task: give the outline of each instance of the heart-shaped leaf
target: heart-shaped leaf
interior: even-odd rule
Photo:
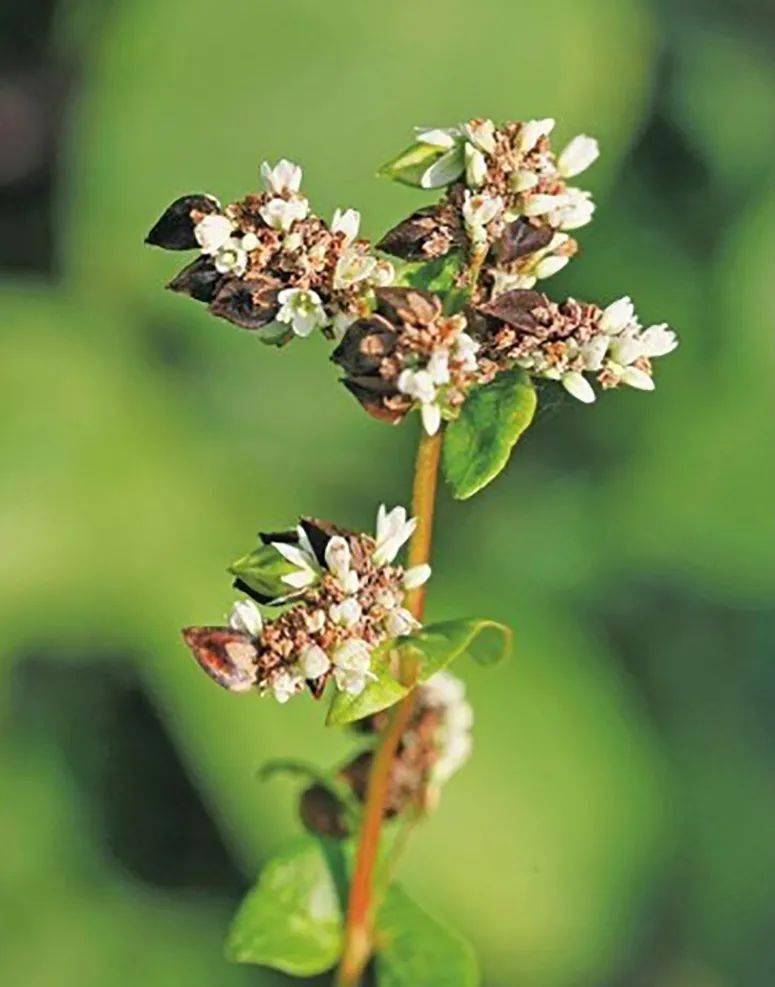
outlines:
[[[261,964],[299,977],[312,977],[333,968],[340,956],[342,944],[342,914],[335,883],[319,843],[311,838],[303,838],[283,850],[266,865],[256,885],[244,899],[235,917],[229,933],[226,949],[228,958],[236,962]]]
[[[515,369],[503,372],[488,384],[474,389],[469,395],[463,406],[459,417],[447,426],[443,451],[444,473],[456,499],[467,499],[487,485],[506,466],[512,447],[531,422],[536,406],[535,388],[523,371]]]
[[[428,625],[416,633],[400,640],[403,646],[410,649],[411,656],[417,661],[417,681],[422,684],[453,661],[464,654],[483,665],[494,665],[507,657],[511,649],[513,635],[510,627],[492,620],[471,618],[444,622]]]
[[[377,922],[377,951],[375,963],[376,981],[379,987],[477,987],[480,983],[480,976],[473,948],[468,941],[417,905],[399,886],[393,885],[388,892],[379,912]]]
[[[373,714],[393,705],[408,693],[409,688],[398,681],[391,672],[391,663],[395,650],[395,640],[391,640],[376,648],[372,656],[371,671],[375,678],[369,682],[363,691],[355,696],[343,691],[337,691],[333,699],[327,715],[326,724],[330,726],[345,725]]]

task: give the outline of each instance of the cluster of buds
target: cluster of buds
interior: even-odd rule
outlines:
[[[413,408],[419,408],[426,433],[433,434],[438,431],[442,419],[455,418],[472,384],[484,382],[477,359],[478,343],[465,331],[467,323],[464,314],[444,315],[439,298],[434,294],[410,288],[391,287],[375,290],[376,309],[374,314],[352,323],[331,358],[346,371],[344,383],[370,414],[382,420],[397,423]]]
[[[236,587],[248,596],[234,604],[226,627],[189,627],[182,636],[205,671],[222,686],[236,693],[256,688],[283,703],[307,687],[314,697],[319,699],[330,679],[340,691],[358,696],[374,676],[371,668],[374,649],[395,638],[410,633],[420,626],[403,604],[405,592],[423,584],[431,574],[428,564],[405,569],[394,561],[416,526],[401,506],[388,511],[380,506],[375,536],[349,531],[326,522],[304,518],[294,531],[261,535],[261,546],[232,565]],[[256,603],[289,606],[275,619],[265,622]]]
[[[384,815],[389,818],[408,811],[425,813],[436,808],[443,785],[465,764],[472,750],[473,709],[465,697],[465,686],[459,678],[445,670],[438,673],[415,691],[411,718],[400,740],[390,771]],[[350,826],[342,806],[328,789],[317,782],[305,790],[301,797],[300,810],[302,818],[310,830],[341,838],[350,836]],[[366,749],[345,765],[338,773],[339,780],[347,785],[357,801],[364,802],[374,754]],[[379,734],[387,724],[389,713],[383,712],[358,722],[358,731],[371,735]]]
[[[352,209],[336,211],[330,225],[310,211],[308,201],[301,192],[302,168],[283,159],[272,168],[265,162],[260,168],[265,190],[223,207],[210,195],[188,195],[175,201],[152,228],[145,242],[171,250],[200,249],[200,256],[173,279],[168,287],[209,305],[210,312],[248,330],[261,330],[261,339],[280,346],[295,336],[306,337],[318,328],[338,339],[352,320],[368,310],[370,293],[375,286],[392,283],[394,275],[392,264],[374,256],[367,241],[358,238],[360,214]]]
[[[408,260],[433,259],[463,245],[484,263],[485,282],[490,288],[490,297],[515,288],[527,288],[562,269],[578,249],[569,232],[589,223],[595,208],[589,193],[567,183],[594,162],[599,154],[597,141],[584,135],[575,136],[558,156],[552,151],[549,139],[555,120],[547,119],[508,123],[496,128],[491,120],[475,119],[454,128],[421,129],[417,131],[414,158],[419,154],[428,166],[419,174],[412,172],[412,183],[428,188],[450,185],[440,204],[419,210],[388,233],[378,246],[387,252]],[[385,171],[399,180],[406,180],[402,175],[402,161],[413,161],[413,153],[406,153]]]
[[[664,324],[641,328],[631,301],[626,295],[604,308],[570,299],[559,305],[540,292],[516,289],[508,292],[476,309],[475,319],[480,341],[480,364],[501,369],[514,366],[521,367],[534,377],[560,381],[567,391],[582,402],[589,403],[595,400],[595,392],[585,374],[594,374],[602,388],[607,389],[623,384],[642,390],[654,390],[651,359],[670,353],[678,344],[675,333]]]

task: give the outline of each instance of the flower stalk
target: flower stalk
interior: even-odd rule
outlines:
[[[412,715],[414,695],[412,690],[394,709],[382,736],[372,765],[350,889],[346,920],[344,948],[337,977],[337,987],[356,987],[372,953],[372,932],[374,909],[374,875],[392,766],[400,742]],[[431,435],[423,432],[419,441],[413,482],[412,513],[418,521],[409,545],[408,558],[410,567],[428,563],[430,559],[442,432]],[[418,621],[422,619],[425,600],[425,585],[412,589],[407,596],[407,608]],[[400,674],[404,684],[413,685],[417,671],[405,660]]]

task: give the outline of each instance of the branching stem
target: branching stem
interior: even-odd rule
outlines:
[[[411,718],[414,696],[412,691],[392,709],[389,721],[383,732],[372,763],[349,897],[343,953],[337,977],[338,987],[356,987],[372,953],[374,898],[374,877],[385,805],[388,794],[391,769],[401,738]],[[412,513],[417,519],[417,525],[408,548],[408,566],[429,562],[430,556],[442,432],[432,436],[423,433],[418,446],[413,486]],[[407,593],[407,607],[419,621],[422,617],[425,599],[425,587],[420,587]],[[415,669],[403,666],[400,673],[405,684],[414,685]]]

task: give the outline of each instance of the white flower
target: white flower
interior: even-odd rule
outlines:
[[[249,635],[254,638],[259,636],[263,627],[262,616],[255,602],[251,599],[245,599],[234,602],[229,615],[229,625],[232,629]]]
[[[426,433],[430,436],[435,435],[439,430],[441,423],[441,411],[439,405],[427,403],[421,405],[420,412],[423,427]]]
[[[324,327],[327,323],[328,319],[319,296],[315,291],[290,288],[279,291],[278,298],[281,307],[276,316],[277,321],[291,324],[294,333],[301,337],[308,337],[315,329]]]
[[[527,216],[537,216],[547,214],[557,210],[566,203],[565,193],[556,194],[536,193],[528,197],[525,202],[522,209],[523,214]]]
[[[641,333],[640,338],[644,355],[651,357],[660,357],[673,351],[678,345],[677,335],[664,323],[650,326]]]
[[[218,272],[224,274],[231,273],[240,276],[244,273],[247,267],[247,253],[242,247],[240,239],[231,238],[214,253],[214,266]]]
[[[449,355],[447,350],[439,348],[433,351],[428,361],[426,368],[434,384],[439,385],[443,385],[449,382],[450,378],[449,366],[448,365]]]
[[[466,181],[467,185],[471,188],[479,188],[485,181],[487,177],[487,165],[484,156],[481,151],[466,141],[464,148],[465,159]]]
[[[473,194],[467,189],[462,210],[464,219],[467,226],[472,229],[482,228],[486,226],[499,214],[503,205],[502,199],[498,196],[494,197],[486,194]]]
[[[247,252],[249,252],[256,249],[259,244],[259,240],[256,234],[252,232],[244,234],[240,242],[241,248]]]
[[[624,367],[621,374],[621,382],[631,387],[642,390],[649,391],[654,390],[654,382],[652,378],[648,373],[641,369],[633,366]]]
[[[379,566],[391,563],[395,558],[400,549],[413,533],[417,523],[416,518],[407,519],[405,507],[397,506],[388,512],[384,504],[380,506],[378,510],[376,530],[376,547],[372,557],[375,564]]]
[[[454,356],[462,365],[463,369],[470,371],[476,370],[477,365],[476,354],[479,350],[480,344],[468,334],[464,332],[460,332],[455,340],[454,349]]]
[[[334,213],[330,229],[333,232],[342,232],[345,236],[345,242],[349,242],[353,240],[357,237],[359,230],[361,217],[359,212],[354,209],[341,210],[337,208]]]
[[[563,374],[561,378],[562,385],[571,395],[584,403],[591,403],[595,401],[595,392],[587,379],[580,372],[570,371]]]
[[[455,146],[456,140],[460,135],[460,131],[456,128],[415,128],[415,134],[417,142],[426,144],[446,150],[450,150]]]
[[[580,173],[590,166],[599,157],[599,149],[598,142],[593,138],[583,135],[578,135],[572,139],[560,154],[557,161],[557,167],[560,174],[566,178],[572,177]]]
[[[354,247],[348,247],[341,254],[337,262],[334,274],[334,287],[338,289],[347,287],[371,277],[377,266],[376,258]]]
[[[340,581],[341,586],[346,593],[351,594],[357,592],[360,582],[357,572],[351,568]]]
[[[584,226],[590,222],[595,210],[595,205],[591,198],[590,193],[576,188],[567,188],[563,195],[558,197],[564,200],[549,216],[550,224],[562,230],[572,230]]]
[[[350,569],[351,553],[349,545],[346,539],[342,536],[336,535],[329,539],[325,551],[325,559],[326,565],[330,572],[339,579],[344,578]]]
[[[495,127],[493,121],[485,118],[484,120],[472,120],[463,125],[462,129],[465,135],[474,147],[491,155],[495,150]]]
[[[208,214],[194,228],[194,235],[204,253],[213,254],[230,239],[233,231],[233,224],[227,217],[219,214]]]
[[[403,585],[405,589],[410,590],[415,589],[425,584],[431,575],[431,566],[426,563],[422,563],[405,570],[403,578]]]
[[[377,604],[387,610],[391,610],[398,605],[399,601],[394,593],[386,589],[384,589],[379,591],[375,598]]]
[[[434,401],[436,397],[436,389],[430,373],[426,370],[414,370],[407,368],[400,373],[397,382],[397,388],[403,393],[423,404],[428,404]]]
[[[554,129],[555,122],[553,118],[544,118],[546,119],[531,120],[523,123],[518,136],[517,149],[523,153],[531,151],[541,137],[547,136]]]
[[[283,242],[283,249],[289,252],[295,252],[301,249],[303,245],[303,237],[297,232],[286,233]]]
[[[300,188],[302,177],[302,169],[297,165],[285,159],[281,159],[273,168],[266,161],[261,164],[260,171],[266,190],[281,197],[284,193],[297,193]]]
[[[603,334],[594,337],[580,347],[580,353],[584,362],[585,369],[589,371],[597,371],[601,369],[609,346],[610,340],[607,335]]]
[[[634,321],[634,306],[629,296],[624,296],[605,307],[603,311],[599,325],[602,331],[611,335],[617,334]]]
[[[415,629],[419,627],[419,623],[407,609],[403,608],[398,608],[388,612],[384,620],[385,629],[392,637],[396,637],[408,635]]]
[[[302,220],[308,215],[308,202],[306,198],[296,198],[288,200],[279,197],[272,199],[259,209],[259,214],[266,224],[272,228],[286,233],[296,221]]]
[[[336,649],[331,657],[334,667],[334,678],[337,686],[340,690],[356,696],[361,693],[365,687],[369,678],[377,679],[370,669],[371,659],[371,652],[368,645],[363,639],[353,638],[342,642]]]
[[[465,762],[469,759],[473,746],[470,734],[466,732],[455,732],[450,734],[448,740],[443,744],[440,756],[433,768],[433,777],[438,784],[448,781],[454,774],[458,772]]]
[[[536,278],[541,279],[547,278],[557,273],[565,267],[569,262],[570,257],[559,255],[550,255],[542,258],[537,264],[535,268],[535,274]]]
[[[296,571],[282,576],[281,581],[295,589],[302,589],[317,582],[320,574],[319,566],[313,553],[301,544],[296,545],[283,542],[273,542],[272,545],[284,559],[296,567]]]
[[[329,616],[334,623],[349,628],[353,626],[359,621],[362,614],[362,609],[358,600],[353,597],[347,597],[341,603],[332,605],[329,609]]]
[[[298,660],[298,668],[300,673],[305,679],[312,680],[316,679],[325,674],[332,665],[325,651],[317,645],[313,644],[308,644],[300,653]]]
[[[539,179],[537,174],[527,169],[518,169],[510,178],[509,183],[514,192],[523,193],[535,187],[538,183]]]
[[[283,670],[277,673],[271,681],[271,687],[274,697],[278,703],[284,704],[302,689],[304,684],[302,677],[291,672]]]

